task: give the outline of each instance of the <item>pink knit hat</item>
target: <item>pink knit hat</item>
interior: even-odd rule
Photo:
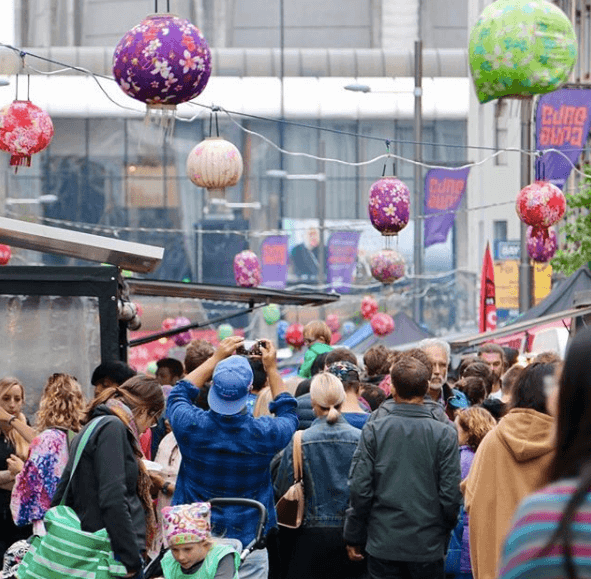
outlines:
[[[183,545],[181,544],[200,542],[211,537],[211,508],[209,503],[194,503],[162,508],[163,533],[168,546]]]

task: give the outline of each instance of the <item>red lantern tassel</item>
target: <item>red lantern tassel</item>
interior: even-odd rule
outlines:
[[[17,171],[19,166],[24,166],[31,167],[31,155],[13,154],[10,158],[10,166],[15,166],[15,174]]]

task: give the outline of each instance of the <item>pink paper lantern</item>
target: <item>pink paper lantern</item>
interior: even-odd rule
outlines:
[[[410,215],[410,193],[408,188],[405,183],[398,179],[393,177],[386,177],[374,182],[369,191],[369,198],[368,209],[371,222],[374,228],[381,232],[382,235],[387,236],[397,235],[408,223]]]
[[[234,274],[237,286],[242,287],[257,287],[262,281],[262,269],[259,259],[255,253],[249,250],[244,250],[236,255],[233,262]]]
[[[370,263],[371,273],[374,278],[384,284],[390,284],[405,276],[405,264],[404,260],[399,253],[391,249],[383,249],[372,255],[370,259]]]
[[[558,222],[563,216],[566,210],[566,200],[564,195],[560,189],[548,181],[537,180],[533,183],[523,188],[517,196],[516,205],[516,210],[520,220],[530,226],[547,228]]]
[[[333,333],[338,331],[340,327],[340,323],[339,316],[336,314],[329,314],[326,318],[326,323],[329,328]]]
[[[527,230],[527,249],[529,257],[537,262],[544,263],[548,262],[554,255],[558,246],[555,230],[529,226]]]
[[[186,345],[191,341],[192,337],[190,331],[187,331],[174,335],[173,338],[174,341],[177,346],[182,347]],[[192,322],[187,318],[182,316],[178,316],[174,321],[174,327],[176,328],[188,325]]]
[[[369,296],[365,296],[362,300],[361,305],[361,314],[364,319],[369,320],[377,313],[378,309],[378,303],[373,297]]]
[[[286,343],[292,346],[297,349],[301,348],[304,344],[304,333],[303,335],[304,328],[301,323],[294,323],[289,326],[286,331],[285,335],[285,339]]]
[[[10,246],[2,244],[0,244],[0,266],[4,266],[8,264],[11,258],[11,250]]]
[[[388,335],[394,331],[395,324],[393,319],[390,315],[383,313],[378,313],[373,316],[370,323],[373,331],[375,334],[382,337]]]
[[[175,319],[173,318],[165,318],[162,322],[161,327],[162,331],[168,331],[174,328],[175,326]]]
[[[49,145],[54,134],[54,127],[50,116],[40,108],[29,101],[20,101],[16,100],[0,111],[0,149],[11,153],[10,166],[30,166],[32,155],[41,151]]]

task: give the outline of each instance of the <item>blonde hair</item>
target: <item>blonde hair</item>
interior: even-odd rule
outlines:
[[[15,449],[15,454],[24,461],[28,458],[29,444],[13,427],[5,434]],[[20,387],[22,396],[23,404],[25,400],[25,393],[23,384],[16,377],[7,377],[0,379],[0,398],[9,390],[16,385]],[[17,415],[17,419],[26,423],[26,416],[21,412]]]
[[[36,415],[36,427],[37,433],[52,427],[65,428],[76,432],[80,430],[85,411],[85,402],[80,385],[74,377],[64,373],[54,373],[47,379],[39,405],[39,409]]]
[[[324,321],[316,320],[307,323],[304,328],[303,334],[305,338],[313,340],[322,340],[324,343],[329,345],[332,339],[332,333],[329,327]]]
[[[340,408],[345,399],[345,391],[342,382],[334,375],[327,372],[316,374],[312,379],[310,389],[311,401],[324,410],[328,410],[327,421],[330,424],[336,423],[340,415]]]
[[[271,389],[269,386],[265,386],[258,394],[254,407],[253,412],[253,417],[268,416],[272,415],[269,409],[269,403],[273,400]]]

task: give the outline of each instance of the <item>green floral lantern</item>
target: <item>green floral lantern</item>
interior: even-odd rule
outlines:
[[[226,323],[219,325],[217,336],[218,336],[218,340],[221,341],[233,335],[234,333],[234,329],[231,324]]]
[[[277,323],[281,318],[281,312],[279,306],[276,304],[268,304],[262,308],[264,320],[268,325],[272,325]]]
[[[469,51],[470,66],[478,100],[483,103],[505,96],[522,96],[552,92],[567,81],[577,59],[577,40],[572,24],[563,11],[547,0],[496,0],[484,10],[470,34]]]

